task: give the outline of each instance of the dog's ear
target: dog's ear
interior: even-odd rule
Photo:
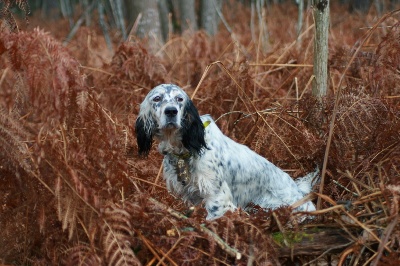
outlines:
[[[147,157],[152,146],[153,140],[153,132],[152,127],[150,127],[146,126],[144,119],[140,116],[139,116],[136,121],[135,129],[136,133],[138,148],[139,148],[138,152],[140,156]]]
[[[201,120],[198,112],[196,108],[190,99],[185,106],[184,111],[183,124],[181,129],[182,141],[185,148],[189,150],[192,154],[196,154],[201,155],[203,150],[207,148],[205,141],[205,131],[204,126]]]

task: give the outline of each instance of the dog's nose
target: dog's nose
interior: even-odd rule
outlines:
[[[164,114],[168,117],[175,117],[177,115],[178,111],[175,107],[168,107],[164,110]]]

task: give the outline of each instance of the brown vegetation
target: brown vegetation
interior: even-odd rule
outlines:
[[[362,19],[356,15],[339,15],[345,11],[333,5],[330,37],[330,89],[322,107],[310,94],[312,74],[312,18],[307,16],[302,38],[296,43],[296,11],[293,5],[272,5],[266,22],[270,31],[268,52],[264,55],[243,22],[249,17],[249,10],[235,4],[226,17],[234,32],[234,36],[223,28],[212,38],[202,32],[188,33],[170,39],[156,55],[148,53],[145,42],[134,39],[118,45],[111,57],[103,38],[95,29],[81,28],[68,46],[63,48],[62,41],[41,29],[19,29],[3,23],[0,39],[0,263],[20,265],[211,265],[274,265],[296,261],[302,263],[335,259],[340,265],[398,265],[400,253],[399,201],[400,197],[400,26],[397,13],[388,14],[378,24],[373,12]],[[205,210],[200,207],[190,209],[168,193],[160,175],[161,157],[153,150],[147,160],[138,157],[133,128],[139,104],[150,89],[163,82],[176,83],[188,91],[201,113],[211,113],[227,136],[247,145],[296,177],[307,173],[317,165],[322,165],[332,115],[336,113],[323,193],[313,195],[322,201],[322,208],[313,214],[314,219],[304,224],[296,224],[288,209],[282,208],[273,213],[255,207],[250,214],[238,211],[211,222],[205,221]]]

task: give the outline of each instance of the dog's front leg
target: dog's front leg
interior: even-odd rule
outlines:
[[[237,208],[233,203],[233,198],[230,190],[226,182],[224,181],[220,183],[220,185],[213,190],[213,193],[208,194],[205,200],[205,207],[208,213],[206,220],[212,220],[218,218],[224,215],[226,211],[233,211]]]

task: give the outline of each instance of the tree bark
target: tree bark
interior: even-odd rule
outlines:
[[[297,32],[298,36],[300,35],[303,25],[303,20],[304,4],[304,0],[299,0],[297,1],[298,5],[298,15],[297,28]]]
[[[202,0],[201,2],[200,17],[200,22],[201,28],[202,28],[210,35],[214,35],[217,33],[218,29],[218,24],[219,20],[218,15],[216,9],[221,9],[221,5],[222,5],[220,0]]]
[[[314,0],[314,14],[315,26],[314,49],[314,75],[313,90],[312,92],[314,96],[320,99],[325,96],[327,92],[328,82],[328,44],[329,22],[329,0]]]
[[[349,7],[350,12],[357,11],[355,12],[368,13],[369,10],[371,6],[372,2],[372,0],[350,0]]]
[[[171,11],[167,0],[158,0],[158,5],[160,17],[161,26],[162,36],[164,41],[167,41],[169,37],[169,33],[172,32],[172,25],[170,25],[170,17]]]
[[[181,28],[182,32],[188,29],[195,31],[198,29],[195,11],[195,0],[181,0],[179,1],[179,5],[181,24]]]
[[[163,43],[158,7],[157,0],[148,0],[144,1],[133,1],[133,8],[132,12],[135,20],[139,20],[137,25],[136,35],[140,38],[148,38],[149,42],[149,48],[151,52],[156,52],[160,48]]]

